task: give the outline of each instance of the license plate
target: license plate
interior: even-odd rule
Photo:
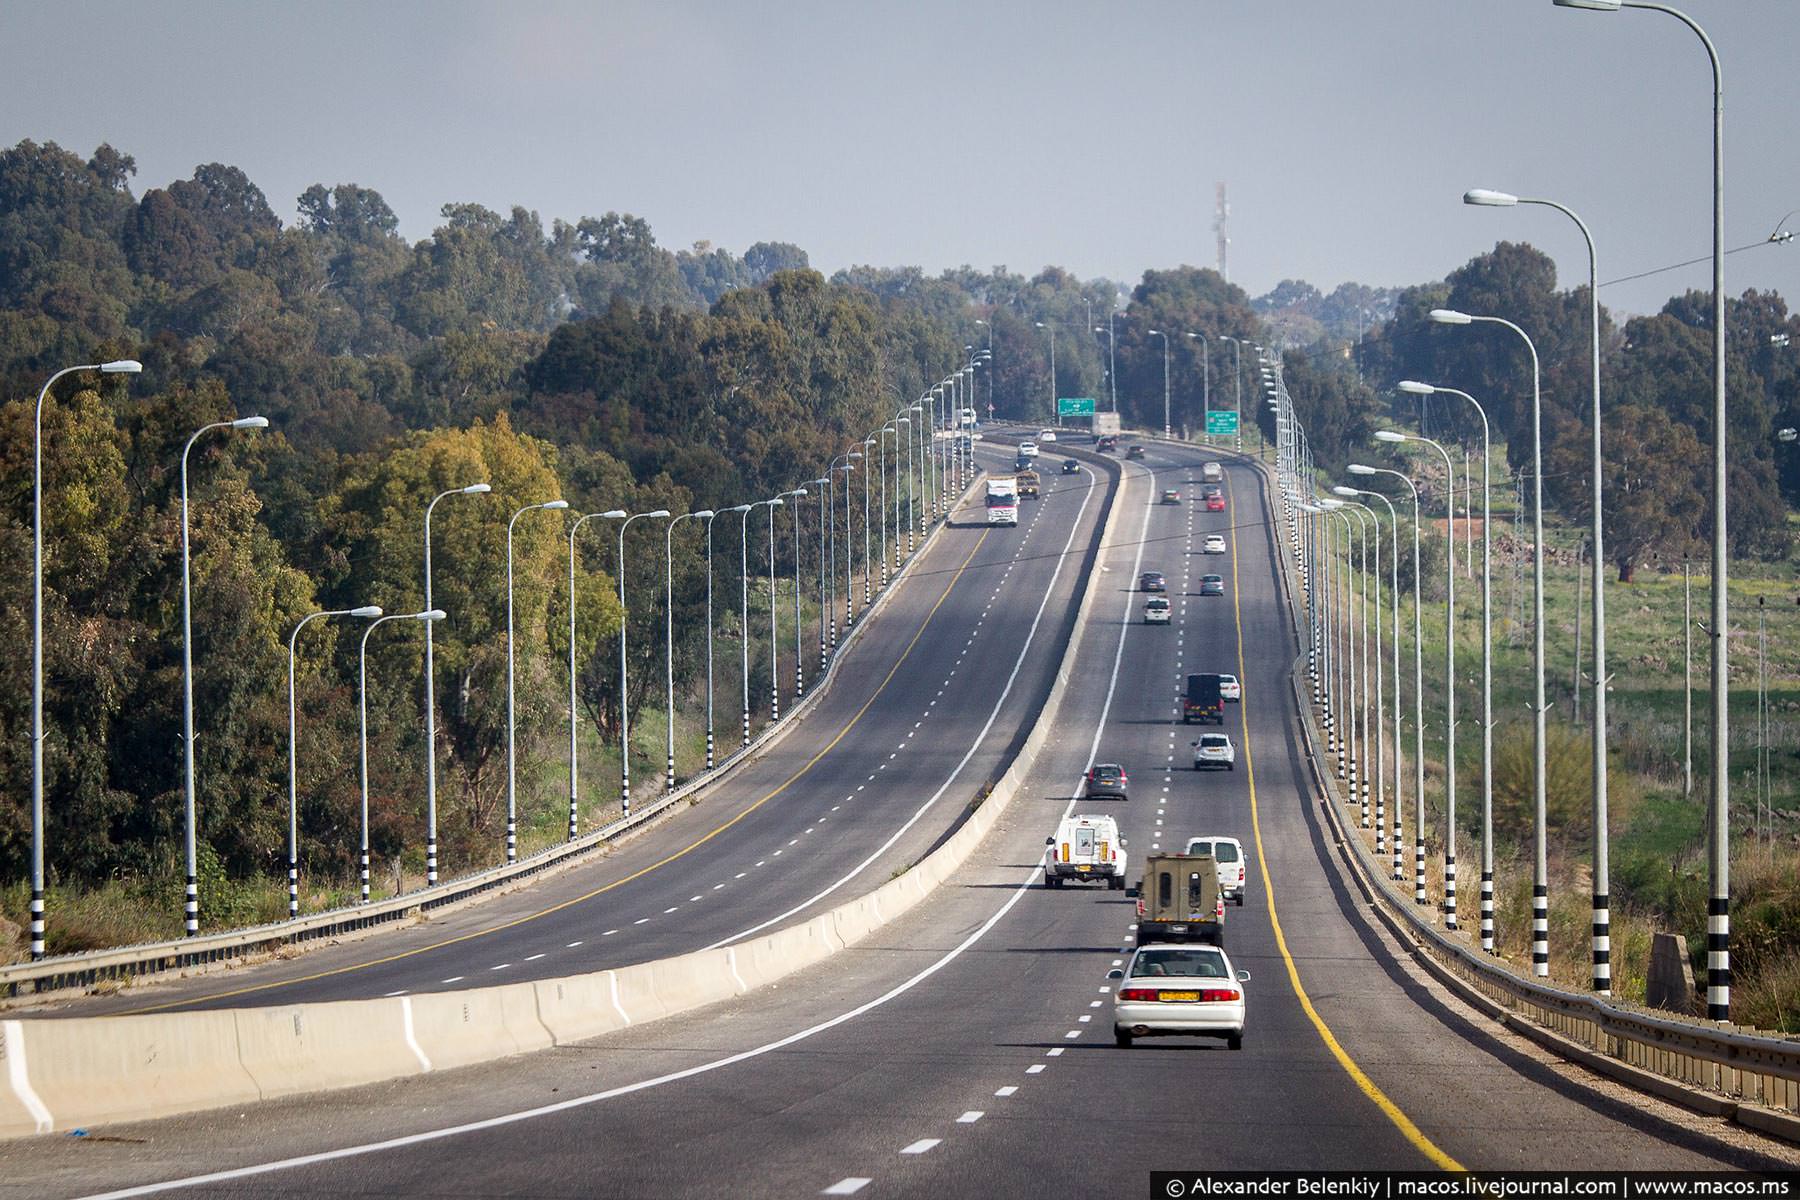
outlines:
[[[1187,932],[1187,925],[1183,924],[1174,924],[1169,927],[1171,933],[1183,933]]]
[[[1199,991],[1162,991],[1159,998],[1163,1001],[1184,1002],[1199,1002]]]
[[[1088,865],[1078,865],[1077,868],[1078,872],[1084,873],[1090,871],[1091,867]]]

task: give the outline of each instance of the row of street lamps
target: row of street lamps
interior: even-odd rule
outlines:
[[[1236,447],[1242,447],[1242,349],[1247,344],[1260,356],[1265,348],[1260,343],[1223,334],[1214,334],[1220,340],[1232,343],[1234,351],[1235,404],[1239,417]],[[1210,341],[1204,332],[1183,331],[1182,337],[1201,341],[1203,419],[1201,427],[1203,441],[1210,445],[1211,437],[1207,427],[1210,410]],[[1147,329],[1146,335],[1161,338],[1164,381],[1163,437],[1172,437],[1171,384],[1171,359],[1168,333],[1158,329]],[[1049,341],[1050,365],[1050,401],[1054,412],[1058,401],[1056,381],[1055,325],[1044,321],[1034,321],[1034,327],[1046,330]],[[1109,346],[1108,385],[1112,387],[1111,410],[1117,412],[1116,377],[1111,359],[1116,312],[1108,316],[1108,326],[1092,325],[1093,333],[1107,335]]]

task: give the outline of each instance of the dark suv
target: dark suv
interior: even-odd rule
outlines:
[[[1166,581],[1163,573],[1155,571],[1147,571],[1140,576],[1139,585],[1139,591],[1150,593],[1159,593],[1166,592]]]
[[[1086,777],[1086,798],[1108,797],[1123,800],[1128,799],[1128,779],[1124,768],[1117,764],[1102,763],[1092,766]]]

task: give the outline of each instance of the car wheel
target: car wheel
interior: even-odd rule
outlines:
[[[1235,770],[1235,763],[1227,763],[1227,769],[1233,771]]]
[[[1239,1034],[1228,1035],[1227,1042],[1228,1049],[1234,1051],[1240,1051],[1243,1046],[1243,1037],[1240,1032]]]
[[[1121,1048],[1131,1048],[1133,1044],[1133,1035],[1127,1030],[1115,1028],[1115,1045]]]

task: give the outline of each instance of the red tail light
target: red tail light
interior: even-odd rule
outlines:
[[[1132,1002],[1154,1002],[1160,999],[1160,992],[1153,988],[1129,988],[1119,991],[1118,997],[1121,1001]]]
[[[1201,1002],[1235,1002],[1241,998],[1241,994],[1235,989],[1205,989],[1200,994]]]
[[[1144,900],[1140,897],[1136,902],[1136,913],[1140,920],[1146,916],[1146,908]]]

